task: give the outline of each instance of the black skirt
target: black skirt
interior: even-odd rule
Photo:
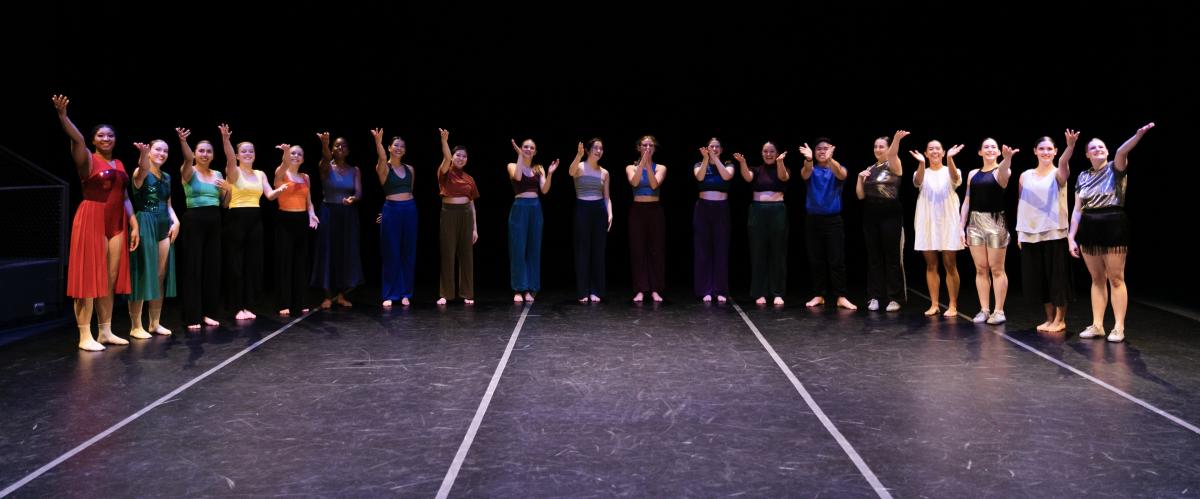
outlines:
[[[1112,253],[1127,253],[1130,237],[1130,230],[1127,215],[1122,207],[1109,207],[1098,209],[1086,210],[1082,212],[1080,222],[1076,233],[1075,240],[1083,252],[1090,255],[1100,255]]]

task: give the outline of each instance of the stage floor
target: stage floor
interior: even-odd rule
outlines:
[[[901,313],[804,309],[800,295],[783,308],[693,303],[681,290],[665,304],[577,304],[564,294],[545,293],[531,306],[484,300],[474,306],[418,304],[409,310],[383,311],[363,298],[353,310],[319,311],[287,322],[262,310],[257,320],[145,340],[95,353],[77,351],[73,326],[0,347],[0,486],[19,497],[382,496],[594,497],[754,496],[953,497],[1188,496],[1200,493],[1200,322],[1134,304],[1125,344],[1077,338],[1089,314],[1086,300],[1074,302],[1067,336],[1035,333],[1036,310],[1018,300],[1008,306],[1009,324],[994,326],[920,315],[928,302],[913,292]],[[116,331],[127,338],[128,319],[118,305]]]

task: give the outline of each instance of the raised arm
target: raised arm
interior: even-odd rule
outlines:
[[[699,150],[703,160],[694,167],[694,175],[697,181],[703,181],[706,174],[707,168],[710,163],[710,160],[707,147],[701,147]]]
[[[190,181],[194,172],[194,153],[188,142],[188,138],[190,135],[190,130],[183,128],[175,128],[180,141],[183,158],[183,162],[180,168],[180,175],[182,183],[186,184]]]
[[[834,158],[833,153],[837,146],[830,145],[830,158],[829,162],[830,168],[838,180],[845,180],[848,176],[848,171]]]
[[[318,132],[317,136],[321,143],[322,157],[318,165],[320,174],[322,179],[327,179],[332,166],[332,162],[333,158],[332,151],[330,147],[330,136],[328,132]]]
[[[1067,129],[1065,135],[1066,146],[1061,155],[1058,162],[1058,167],[1056,171],[1056,178],[1060,186],[1066,188],[1070,173],[1069,161],[1073,154],[1075,145],[1079,135],[1078,131]]]
[[[551,183],[554,172],[556,171],[559,165],[559,160],[555,158],[549,166],[545,175],[543,175],[541,183],[541,192],[543,195],[548,194],[551,187]]]
[[[956,166],[953,158],[965,147],[962,143],[949,149],[946,154],[947,160],[947,164],[949,168],[949,173],[951,180],[952,188],[955,188],[959,185],[961,185],[961,175]]]
[[[917,168],[914,174],[914,185],[919,188],[923,183],[926,167],[926,159],[923,153],[914,150],[910,150],[910,154],[916,159],[918,163]]]
[[[889,167],[889,171],[894,175],[898,177],[902,176],[903,171],[899,154],[901,140],[911,133],[904,130],[897,130],[894,135],[887,153],[887,159]]]
[[[734,160],[739,164],[739,171],[744,181],[748,183],[752,182],[754,177],[752,172],[748,166],[744,156],[740,153],[733,153]]]
[[[997,176],[997,180],[1002,188],[1006,188],[1011,178],[1011,164],[1013,155],[1019,152],[1019,149],[1013,149],[1006,145],[1002,145],[1002,152],[1003,158],[999,165]]]
[[[439,128],[439,132],[440,136],[443,159],[438,169],[439,181],[440,183],[440,176],[446,174],[449,170],[452,164],[452,156],[448,141],[449,134],[448,130]]]
[[[149,156],[150,146],[144,143],[136,142],[133,144],[139,151],[138,165],[135,169],[131,178],[131,181],[134,188],[141,188],[142,185],[150,170]]]
[[[228,182],[237,182],[239,176],[236,151],[234,149],[231,140],[231,128],[223,122],[219,127],[222,138],[223,148],[226,158],[226,162],[225,175]]]
[[[586,153],[583,142],[578,142],[577,153],[571,164],[570,163],[568,172],[571,177],[579,177],[583,172],[581,166],[581,162]]]
[[[264,195],[266,196],[268,200],[276,200],[280,194],[288,188],[288,184],[284,183],[277,188],[273,189],[269,181],[268,181],[265,173],[260,174],[256,173],[254,174],[259,178]]]
[[[54,95],[52,99],[58,115],[60,123],[70,140],[70,151],[80,179],[86,179],[90,174],[91,166],[90,157],[91,153],[87,149],[84,137],[67,115],[67,108],[70,100],[64,95]]]
[[[785,162],[787,151],[783,151],[776,159],[777,176],[781,182],[786,182],[790,180],[790,169],[787,168]]]
[[[381,185],[386,183],[388,176],[388,171],[390,167],[388,163],[387,155],[383,143],[383,138],[384,134],[382,128],[371,129],[371,133],[374,138],[376,147],[377,159],[375,169],[378,178]]]
[[[808,180],[812,175],[814,166],[812,150],[809,145],[806,143],[799,148],[799,152],[805,157],[802,165],[801,176],[803,180]]]
[[[290,153],[291,145],[286,143],[277,145],[276,148],[282,151],[280,163],[277,167],[274,172],[273,180],[276,187],[280,186],[287,182],[286,172],[288,167],[288,161]]]
[[[1125,171],[1127,167],[1127,159],[1130,152],[1138,143],[1145,134],[1156,125],[1154,123],[1150,123],[1140,128],[1139,128],[1135,134],[1118,148],[1114,161],[1114,168],[1118,171]]]

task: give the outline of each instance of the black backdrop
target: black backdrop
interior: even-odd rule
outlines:
[[[259,169],[270,171],[278,164],[277,142],[304,145],[308,172],[315,172],[319,150],[315,132],[324,130],[349,138],[352,162],[364,170],[363,257],[369,281],[378,283],[378,235],[373,220],[383,197],[371,169],[375,159],[369,128],[406,138],[420,212],[418,299],[436,297],[438,201],[434,170],[440,158],[437,127],[451,129],[451,143],[470,147],[470,170],[480,187],[476,285],[484,292],[502,292],[508,284],[506,216],[512,198],[503,167],[514,158],[509,139],[535,138],[541,162],[563,159],[553,190],[544,200],[543,289],[573,289],[571,242],[572,187],[565,170],[578,142],[597,135],[607,142],[602,164],[612,172],[615,221],[609,241],[609,278],[617,290],[629,284],[626,213],[631,196],[622,168],[635,159],[634,141],[650,133],[662,142],[655,159],[670,168],[662,191],[668,226],[668,282],[680,292],[691,287],[691,213],[696,194],[690,169],[709,136],[722,138],[728,155],[739,151],[756,160],[761,142],[771,139],[791,151],[793,170],[801,166],[794,148],[821,135],[834,138],[837,158],[855,173],[871,163],[872,138],[903,128],[913,132],[903,149],[920,149],[929,139],[968,145],[957,161],[964,171],[978,166],[977,146],[987,136],[1021,149],[1008,195],[1010,212],[1016,209],[1015,174],[1034,166],[1033,143],[1044,134],[1060,140],[1067,126],[1106,141],[1112,151],[1146,121],[1158,124],[1131,156],[1129,203],[1135,238],[1128,271],[1133,294],[1195,295],[1185,285],[1200,274],[1189,262],[1190,163],[1186,149],[1195,135],[1193,85],[1188,83],[1197,43],[1179,8],[1137,4],[1103,11],[1086,2],[967,11],[957,4],[872,6],[844,4],[780,8],[744,4],[679,8],[577,4],[548,7],[351,3],[282,7],[274,11],[242,4],[190,3],[170,7],[46,2],[11,11],[6,19],[3,144],[70,181],[76,203],[80,194],[50,99],[55,92],[71,96],[71,116],[82,129],[107,121],[118,129],[118,156],[131,166],[137,155],[130,142],[164,137],[173,147],[167,171],[177,172],[180,157],[172,127],[191,127],[193,139],[218,139],[217,123],[230,122],[236,139],[256,142]],[[803,184],[794,181],[788,192],[791,219],[789,295],[806,295],[808,274],[803,241]],[[744,295],[749,282],[744,220],[750,191],[739,180],[732,191],[733,221],[732,269],[735,297]],[[849,183],[844,196],[850,278],[861,288],[865,275],[859,205]],[[910,183],[913,163],[905,153],[904,199],[909,229],[916,192]],[[909,283],[921,290],[921,264],[909,250]],[[1008,269],[1017,285],[1017,250],[1013,246]],[[1071,176],[1088,165],[1079,151]],[[182,189],[176,184],[174,204],[183,210]],[[969,256],[959,257],[969,280]]]

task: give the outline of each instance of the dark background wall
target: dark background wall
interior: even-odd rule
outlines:
[[[980,166],[975,151],[986,136],[1019,148],[1008,206],[1015,219],[1017,173],[1037,165],[1032,152],[1036,138],[1046,134],[1060,141],[1067,126],[1104,140],[1112,151],[1147,121],[1158,125],[1132,154],[1128,203],[1135,236],[1128,270],[1134,294],[1196,295],[1188,285],[1200,274],[1190,262],[1190,226],[1195,98],[1187,75],[1195,64],[1196,37],[1177,8],[1138,3],[1104,11],[1084,2],[1023,8],[987,6],[982,13],[956,5],[828,5],[812,8],[698,7],[696,12],[586,4],[547,7],[445,5],[436,9],[387,3],[341,4],[250,11],[246,4],[201,3],[151,7],[46,2],[6,17],[2,144],[69,180],[76,203],[80,194],[49,96],[59,92],[71,96],[71,117],[84,130],[101,121],[118,129],[118,156],[131,166],[137,156],[131,142],[166,138],[172,147],[168,171],[177,172],[180,156],[172,127],[191,127],[193,139],[218,140],[217,123],[230,122],[237,139],[257,144],[257,168],[270,171],[278,164],[277,143],[301,144],[308,153],[305,170],[315,173],[319,149],[314,133],[324,130],[349,139],[352,163],[364,168],[363,256],[369,278],[377,283],[378,255],[373,219],[383,197],[371,169],[375,159],[369,128],[406,138],[420,212],[418,298],[436,295],[438,208],[435,169],[439,159],[437,127],[451,129],[451,143],[470,147],[469,169],[480,186],[477,280],[485,291],[508,288],[506,223],[511,194],[503,167],[514,158],[509,139],[535,138],[541,161],[564,160],[551,193],[545,199],[544,284],[547,289],[573,288],[570,226],[574,192],[565,170],[578,142],[597,135],[607,142],[602,164],[612,172],[615,220],[609,243],[609,277],[617,288],[629,283],[626,215],[631,196],[622,168],[635,159],[634,140],[647,133],[662,142],[655,159],[670,168],[663,190],[668,227],[668,281],[681,291],[691,284],[691,212],[696,194],[690,169],[709,136],[755,160],[762,142],[769,139],[788,148],[794,170],[801,166],[795,147],[823,135],[834,138],[837,158],[855,173],[871,163],[872,138],[903,128],[913,132],[903,149],[920,149],[930,139],[967,144],[957,163],[965,170]],[[806,294],[808,273],[803,243],[803,184],[794,181],[788,193],[791,218],[790,293]],[[733,286],[740,296],[748,285],[744,220],[750,192],[739,180],[733,190]],[[844,196],[851,280],[861,286],[865,276],[859,206],[850,183]],[[913,161],[906,155],[903,197],[911,231]],[[919,261],[909,251],[909,283],[922,289]],[[1071,178],[1088,165],[1079,150]],[[183,210],[182,189],[175,185],[175,207]],[[1015,246],[1010,253],[1010,275],[1018,270]]]

